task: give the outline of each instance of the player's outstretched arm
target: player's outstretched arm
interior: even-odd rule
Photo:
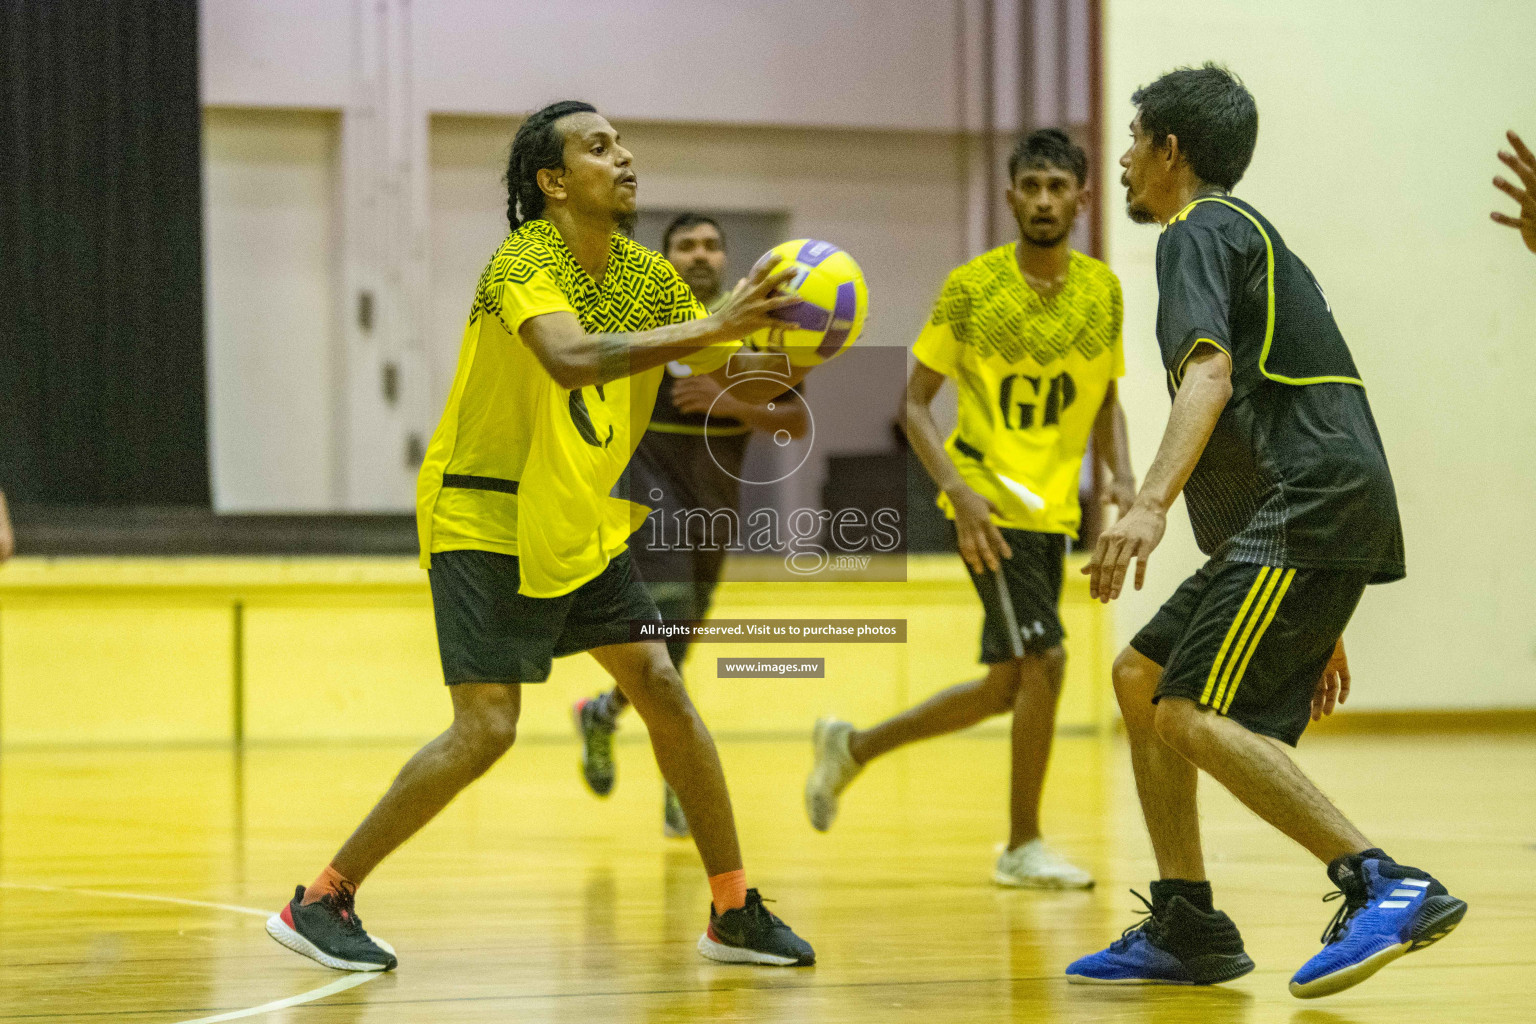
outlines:
[[[1536,156],[1516,132],[1508,131],[1507,137],[1514,152],[1500,151],[1499,157],[1520,179],[1523,189],[1500,176],[1493,179],[1494,185],[1519,203],[1518,217],[1495,211],[1490,216],[1497,223],[1519,229],[1525,245],[1532,253],[1536,253]]]
[[[681,412],[706,414],[740,421],[756,431],[772,434],[782,430],[795,439],[802,437],[809,431],[810,422],[808,410],[799,396],[787,389],[799,381],[778,375],[778,380],[769,384],[777,392],[765,402],[749,402],[740,396],[745,380],[734,387],[717,373],[684,378],[673,382],[672,401]],[[782,368],[783,363],[780,359],[774,366]],[[731,358],[739,360],[745,357],[739,354]]]
[[[607,382],[648,370],[717,343],[737,340],[759,329],[773,326],[772,311],[799,300],[794,296],[775,293],[794,274],[791,268],[776,272],[772,263],[756,268],[750,278],[742,280],[716,314],[643,332],[587,334],[574,314],[565,310],[528,318],[519,329],[522,338],[559,386],[570,390]]]
[[[975,573],[997,570],[1002,559],[1011,558],[1011,550],[990,517],[999,511],[989,500],[968,486],[944,448],[942,434],[931,414],[931,404],[945,380],[944,375],[918,361],[913,367],[906,387],[904,429],[913,449],[938,488],[948,496],[954,509],[958,545],[963,558]]]
[[[784,356],[770,353],[758,353],[743,351],[733,355],[727,365],[699,378],[685,378],[704,381],[721,390],[730,389],[730,395],[747,407],[761,407],[804,380],[810,371],[809,367],[792,367],[788,377],[783,373]],[[751,418],[733,413],[720,413],[751,423]],[[737,376],[751,374],[743,379],[733,380],[732,375]],[[678,397],[674,385],[674,400]],[[759,429],[778,429],[775,427],[764,427]]]
[[[1138,561],[1134,587],[1139,590],[1144,583],[1147,560],[1164,535],[1167,511],[1192,473],[1232,392],[1231,363],[1227,353],[1213,344],[1201,344],[1188,359],[1160,447],[1129,513],[1102,533],[1089,564],[1082,571],[1090,576],[1090,596],[1106,603],[1120,595],[1131,560]]]

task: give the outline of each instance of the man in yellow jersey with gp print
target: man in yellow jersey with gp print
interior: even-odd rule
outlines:
[[[956,731],[996,714],[1013,712],[1011,837],[994,870],[994,881],[1004,886],[1087,888],[1093,878],[1049,848],[1040,835],[1039,808],[1065,662],[1058,608],[1067,538],[1075,538],[1081,517],[1077,493],[1088,439],[1113,476],[1108,497],[1124,511],[1135,493],[1116,381],[1123,373],[1121,288],[1105,264],[1070,249],[1069,234],[1080,204],[1088,199],[1086,154],[1059,130],[1043,129],[1023,140],[1010,157],[1008,199],[1021,237],[953,270],[914,349],[916,360],[906,390],[906,430],[914,449],[940,489],[939,505],[955,523],[958,545],[985,609],[980,660],[989,667],[985,678],[954,686],[876,726],[862,730],[835,718],[818,721],[814,735],[815,763],[804,794],[813,826],[827,830],[836,816],[839,794],[872,758],[913,741]],[[929,406],[947,377],[959,387],[959,422],[947,441],[942,441]]]
[[[424,459],[417,495],[422,564],[428,566],[442,661],[454,709],[453,725],[413,756],[375,807],[316,879],[268,922],[268,933],[287,947],[339,970],[389,970],[396,965],[395,951],[363,930],[354,908],[355,891],[374,867],[434,817],[456,794],[496,762],[514,741],[523,684],[545,681],[553,658],[587,650],[613,676],[645,721],[661,772],[680,798],[709,878],[712,902],[700,953],[721,961],[786,966],[814,963],[814,952],[747,889],[729,795],[712,739],[697,715],[662,642],[630,642],[631,622],[661,618],[630,564],[626,541],[648,510],[610,495],[650,418],[664,364],[679,360],[699,373],[720,373],[742,337],[773,323],[773,311],[796,300],[777,291],[791,273],[763,266],[709,316],[670,263],[624,234],[634,217],[638,179],[614,128],[588,104],[565,100],[530,115],[514,137],[507,175],[510,234],[492,257],[478,284],[447,409]],[[769,380],[770,395],[736,384],[745,400],[767,400],[786,385]]]

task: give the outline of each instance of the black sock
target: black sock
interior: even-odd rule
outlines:
[[[1197,909],[1206,914],[1214,913],[1212,889],[1209,881],[1193,881],[1181,879],[1162,879],[1151,882],[1151,889],[1154,911],[1160,913],[1174,895],[1181,897]]]
[[[1361,864],[1366,860],[1372,859],[1385,862],[1395,866],[1395,861],[1379,848],[1371,848],[1356,854],[1346,855],[1336,859],[1327,865],[1327,876],[1343,891],[1357,895],[1364,890],[1365,883],[1361,874]]]

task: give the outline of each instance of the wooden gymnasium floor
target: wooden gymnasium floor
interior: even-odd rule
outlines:
[[[1144,890],[1150,867],[1121,740],[1066,738],[1058,745],[1047,814],[1056,843],[1099,873],[1100,885],[1091,895],[1001,891],[987,882],[994,842],[1001,837],[1006,740],[994,733],[937,740],[879,763],[849,793],[843,817],[828,836],[810,830],[799,803],[809,744],[790,740],[722,743],[748,853],[749,878],[818,949],[820,965],[797,972],[711,965],[693,951],[708,895],[691,846],[661,838],[658,779],[645,745],[622,744],[620,786],[608,802],[591,799],[576,777],[574,743],[521,746],[367,883],[361,906],[365,922],[399,949],[403,965],[391,976],[337,975],[281,949],[263,933],[263,916],[316,871],[409,752],[402,747],[272,747],[235,755],[209,749],[6,752],[0,771],[0,1021],[172,1022],[244,1019],[259,1006],[255,1019],[304,1022],[637,1021],[957,1022],[994,1020],[1334,1024],[1530,1021],[1536,947],[1536,736],[1321,736],[1305,746],[1304,762],[1384,847],[1434,870],[1473,906],[1461,929],[1436,948],[1411,956],[1356,990],[1311,1004],[1291,999],[1284,986],[1333,913],[1322,872],[1207,783],[1203,791],[1217,896],[1242,927],[1258,971],[1214,991],[1068,987],[1060,973],[1070,958],[1103,945],[1134,919],[1130,885]]]

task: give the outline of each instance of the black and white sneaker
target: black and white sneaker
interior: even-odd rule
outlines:
[[[720,962],[782,966],[807,966],[815,964],[815,955],[811,946],[797,935],[781,920],[767,909],[757,889],[747,889],[746,905],[718,915],[711,903],[709,927],[699,940],[697,949],[706,958]]]
[[[395,951],[388,943],[370,936],[363,928],[354,908],[355,887],[343,885],[340,891],[326,895],[316,902],[304,905],[305,886],[299,885],[292,900],[279,912],[268,919],[266,929],[269,935],[282,945],[329,968],[345,971],[388,971],[398,966]]]

